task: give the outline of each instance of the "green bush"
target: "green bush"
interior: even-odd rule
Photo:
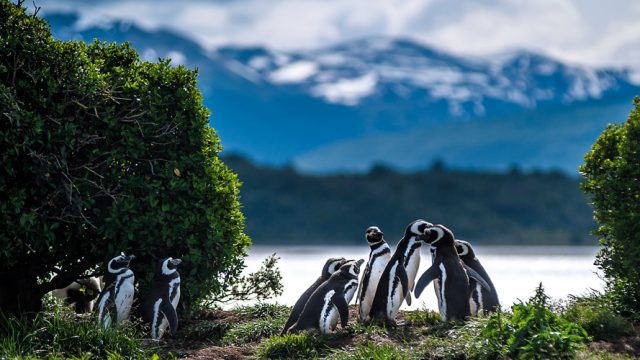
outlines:
[[[40,310],[42,296],[52,289],[63,286],[123,251],[137,255],[132,265],[142,292],[152,279],[158,259],[167,256],[182,257],[182,305],[189,306],[205,298],[228,292],[243,269],[243,258],[250,241],[244,233],[244,217],[240,210],[237,178],[219,159],[220,144],[216,133],[209,125],[209,111],[203,106],[195,71],[163,61],[152,63],[141,61],[130,45],[55,41],[46,23],[11,1],[0,0],[0,142],[2,165],[0,169],[0,288],[0,308],[7,313]]]
[[[323,341],[316,334],[302,333],[300,334],[286,334],[282,336],[272,336],[268,339],[262,342],[258,350],[258,354],[260,358],[273,359],[314,359],[327,352],[327,348]]]
[[[636,97],[634,101],[635,107],[631,112],[626,122],[622,124],[610,124],[603,132],[585,156],[585,164],[579,168],[584,178],[582,188],[590,197],[595,218],[601,225],[594,233],[600,237],[601,249],[595,263],[603,270],[608,292],[615,302],[617,310],[625,316],[640,320],[640,233],[638,227],[640,217],[640,97]]]
[[[77,318],[75,314],[55,312],[53,313],[41,313],[32,319],[24,317],[20,318],[11,318],[6,321],[6,332],[0,336],[0,358],[66,358],[77,357],[85,359],[100,359],[104,358],[117,359],[121,358],[138,359],[148,359],[153,353],[153,349],[145,347],[140,339],[144,336],[131,325],[105,330],[91,318]]]
[[[481,344],[487,348],[487,358],[508,356],[512,358],[535,359],[570,359],[574,357],[577,350],[581,348],[582,344],[591,340],[585,330],[578,325],[568,321],[551,311],[548,306],[548,300],[541,283],[534,296],[526,303],[512,305],[511,314],[499,312],[494,313],[488,318],[486,326],[481,331]]]
[[[576,323],[586,330],[589,335],[595,340],[613,340],[625,336],[633,335],[635,332],[632,324],[620,315],[616,313],[614,307],[608,297],[594,291],[585,296],[578,297],[572,296],[562,315],[566,320]]]

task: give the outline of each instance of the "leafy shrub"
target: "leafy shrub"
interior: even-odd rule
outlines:
[[[508,356],[514,358],[537,359],[569,359],[574,357],[576,352],[583,343],[590,340],[585,330],[578,325],[568,321],[551,311],[548,307],[548,300],[541,283],[535,294],[527,303],[516,304],[511,307],[512,314],[497,312],[490,316],[485,327],[481,332],[482,341],[484,342],[491,357]]]
[[[211,295],[228,293],[243,269],[243,258],[250,241],[244,233],[244,217],[240,210],[237,178],[218,157],[221,147],[216,133],[209,125],[209,112],[202,104],[202,97],[196,85],[196,73],[183,66],[171,66],[170,61],[144,62],[129,45],[57,41],[53,39],[46,23],[10,0],[0,0],[0,127],[1,168],[0,181],[3,197],[0,203],[0,309],[9,313],[40,310],[42,296],[54,288],[62,287],[123,251],[137,255],[132,265],[143,293],[153,277],[158,259],[166,256],[181,257],[184,261],[180,268],[183,279],[182,306],[189,306]]]
[[[407,351],[403,351],[397,345],[381,344],[377,344],[372,341],[367,341],[366,343],[358,346],[353,349],[342,350],[334,352],[327,357],[327,359],[343,360],[358,360],[362,359],[377,360],[403,360],[411,358]]]
[[[11,318],[6,321],[6,332],[0,335],[0,358],[24,357],[43,358],[61,358],[79,357],[85,359],[95,358],[99,359],[104,358],[117,359],[121,358],[140,359],[147,359],[153,354],[152,349],[146,349],[141,340],[143,334],[139,333],[132,324],[104,330],[94,319],[85,317],[77,318],[74,314],[56,312],[52,313],[41,313],[31,320],[25,317],[19,318]]]
[[[594,233],[600,237],[601,248],[596,263],[603,271],[609,293],[622,315],[640,320],[640,232],[637,227],[640,222],[640,166],[640,97],[635,97],[634,102],[635,107],[631,112],[626,122],[622,124],[610,124],[603,132],[585,156],[585,164],[579,168],[584,178],[582,188],[590,197],[595,218],[601,225]]]
[[[314,334],[305,333],[296,334],[286,334],[282,336],[272,336],[267,340],[262,342],[258,350],[258,354],[261,358],[272,359],[310,359],[317,358],[322,354],[326,352],[327,348],[321,338]]]
[[[586,330],[589,335],[595,340],[612,340],[624,336],[633,335],[635,332],[632,324],[624,318],[615,312],[614,307],[608,297],[594,291],[587,295],[580,297],[570,297],[569,303],[563,312],[562,316],[567,320],[576,323]]]

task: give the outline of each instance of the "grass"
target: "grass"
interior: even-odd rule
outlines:
[[[368,341],[352,349],[348,349],[336,351],[327,356],[327,359],[336,360],[358,360],[362,359],[379,360],[403,360],[414,359],[415,357],[411,356],[408,351],[404,350],[397,345],[387,344],[377,344],[372,341]]]
[[[321,337],[308,333],[302,333],[300,334],[286,334],[282,336],[273,336],[261,343],[258,349],[258,357],[266,359],[315,359],[329,351]]]
[[[44,357],[52,359],[74,358],[81,359],[118,359],[122,358],[137,359],[147,359],[153,356],[153,349],[145,348],[141,339],[143,335],[132,325],[127,325],[111,329],[103,329],[92,317],[79,317],[72,313],[57,311],[52,313],[41,313],[31,320],[25,317],[20,319],[12,318],[7,320],[6,331],[0,338],[0,358],[40,358]]]

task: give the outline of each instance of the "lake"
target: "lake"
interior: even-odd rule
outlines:
[[[541,281],[547,294],[554,298],[564,298],[570,294],[578,295],[583,294],[590,288],[602,290],[603,284],[596,272],[597,268],[593,264],[598,247],[568,246],[473,246],[476,254],[490,276],[497,290],[503,308],[507,308],[515,302],[528,299]],[[293,306],[298,298],[319,275],[326,259],[332,257],[344,257],[348,259],[368,259],[369,247],[365,246],[255,246],[250,250],[246,263],[248,272],[258,270],[264,258],[275,252],[280,257],[279,266],[283,278],[284,290],[282,295],[270,301]],[[413,302],[411,307],[404,304],[402,309],[419,309],[424,307],[437,311],[437,303],[432,283],[417,301]],[[418,273],[419,277],[431,264],[431,258],[427,246],[422,246],[420,268]]]

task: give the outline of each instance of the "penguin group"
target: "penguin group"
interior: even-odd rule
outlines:
[[[97,278],[80,279],[63,289],[57,290],[53,295],[65,300],[67,304],[74,304],[77,313],[92,312],[93,308],[93,302],[97,295],[97,321],[104,329],[121,324],[129,320],[135,297],[135,276],[130,266],[131,261],[135,259],[135,255],[126,255],[122,253],[107,262],[104,288],[100,289],[100,283]],[[176,268],[182,260],[169,257],[159,261],[156,270],[154,280],[147,293],[142,299],[140,311],[142,319],[150,326],[151,339],[159,341],[168,328],[172,335],[176,334],[178,322],[176,310],[180,299],[180,276]],[[78,290],[81,286],[85,288]]]
[[[356,302],[359,302],[357,320],[362,323],[376,322],[393,326],[402,325],[396,318],[400,308],[404,302],[411,306],[412,296],[418,298],[429,283],[434,282],[439,311],[444,321],[463,321],[469,317],[495,311],[500,308],[497,292],[486,271],[481,264],[469,242],[455,239],[452,231],[442,225],[435,225],[419,218],[408,225],[394,252],[385,240],[383,231],[375,225],[366,229],[365,237],[370,249],[369,258],[359,281],[360,268],[364,260],[346,260],[342,258],[332,258],[327,260],[318,279],[305,291],[295,304],[283,330],[282,334],[314,329],[323,334],[334,332],[339,321],[343,329],[349,321],[348,305],[357,291]],[[423,244],[430,246],[432,264],[416,281],[421,257],[421,248]]]

